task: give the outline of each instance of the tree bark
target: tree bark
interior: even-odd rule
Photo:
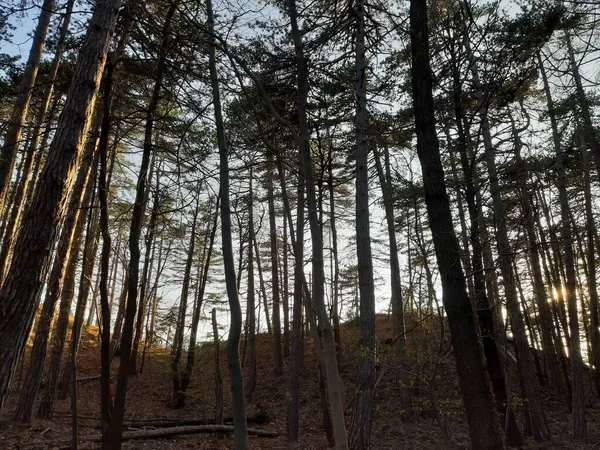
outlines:
[[[32,201],[32,206],[24,217],[20,231],[15,244],[14,257],[0,292],[0,391],[0,408],[4,405],[15,369],[21,357],[32,323],[38,298],[47,270],[58,227],[65,210],[65,200],[72,186],[74,173],[81,157],[81,152],[89,126],[104,65],[117,18],[120,2],[116,0],[98,0],[80,51],[65,105]]]
[[[363,0],[357,0],[354,4],[356,21],[355,60],[355,98],[356,170],[356,242],[360,297],[360,355],[357,382],[358,397],[354,413],[353,426],[350,438],[350,444],[353,449],[369,449],[371,445],[372,414],[376,376],[375,370],[375,296],[371,245],[369,203],[368,143],[367,130],[367,84],[366,73],[367,69],[365,39],[365,4]]]
[[[271,261],[271,277],[273,308],[272,318],[273,326],[273,336],[272,346],[274,370],[274,375],[278,376],[282,374],[283,370],[283,364],[281,338],[280,294],[279,284],[278,261],[278,251],[276,221],[274,199],[273,174],[273,157],[270,151],[268,157],[267,180],[267,190],[269,217],[270,253]]]
[[[216,315],[216,308],[213,308],[211,313],[212,321],[214,348],[215,370],[215,424],[223,424],[223,385],[220,367],[220,345],[217,322]]]
[[[533,365],[532,356],[527,339],[524,321],[519,305],[514,273],[512,269],[512,250],[508,236],[507,217],[495,160],[495,151],[492,140],[488,115],[488,99],[482,90],[477,68],[470,48],[466,47],[471,63],[471,71],[477,93],[478,109],[484,146],[484,151],[488,174],[496,228],[496,240],[506,299],[506,306],[510,321],[514,339],[517,359],[525,391],[529,405],[529,411],[531,415],[534,439],[538,441],[550,440],[550,432],[542,403],[538,379]]]
[[[316,308],[318,320],[318,326],[323,345],[328,395],[335,438],[335,446],[337,450],[344,450],[349,447],[344,418],[343,397],[342,387],[337,362],[337,357],[333,332],[325,304],[324,289],[325,282],[321,226],[319,222],[309,141],[310,137],[310,131],[308,126],[307,107],[309,88],[304,51],[304,46],[299,28],[295,0],[288,0],[288,11],[291,23],[292,39],[294,43],[298,90],[297,97],[297,105],[299,125],[298,145],[304,175],[308,213],[313,252],[312,256],[313,282],[312,300]]]
[[[207,0],[207,26],[210,33],[207,37],[209,45],[209,68],[219,152],[220,170],[221,224],[223,258],[230,312],[230,327],[227,348],[227,356],[232,396],[232,404],[234,420],[234,449],[239,450],[244,450],[248,448],[248,431],[247,426],[243,374],[239,354],[239,344],[242,327],[242,315],[239,297],[236,284],[231,232],[230,201],[230,187],[228,158],[229,156],[222,114],[216,58],[216,44],[214,36],[214,20],[212,4],[212,0]]]
[[[197,203],[193,216],[191,228],[190,239],[188,246],[188,252],[185,265],[184,274],[177,321],[174,337],[171,358],[171,364],[174,399],[174,407],[178,409],[185,406],[185,392],[182,388],[182,372],[180,366],[180,362],[183,349],[183,343],[187,310],[187,303],[189,295],[189,289],[191,277],[191,272],[195,254],[196,232],[199,209],[199,203]]]
[[[410,391],[410,381],[405,368],[406,360],[406,341],[400,270],[399,255],[395,229],[395,218],[392,193],[392,184],[389,154],[388,148],[384,147],[385,172],[381,160],[381,156],[377,148],[373,149],[376,166],[383,196],[389,243],[391,294],[391,305],[393,322],[395,354],[399,366],[396,372],[396,379],[400,382],[401,390],[402,411],[401,416],[404,421],[409,422],[413,420],[413,415]]]
[[[304,343],[302,333],[303,282],[304,276],[303,268],[304,264],[304,182],[301,172],[298,177],[296,223],[296,233],[294,238],[293,222],[291,220],[291,212],[286,192],[284,192],[284,208],[289,215],[290,235],[293,244],[294,260],[294,292],[293,303],[291,357],[289,375],[289,390],[290,394],[287,406],[286,433],[287,439],[291,441],[297,441],[299,437],[299,408],[300,386],[300,373],[303,361]],[[280,169],[280,175],[283,187],[285,185],[282,171]],[[319,341],[315,342],[315,346],[320,345]]]
[[[31,48],[16,98],[8,127],[0,153],[0,210],[4,208],[4,202],[14,167],[29,106],[33,93],[39,67],[42,56],[49,24],[55,8],[55,0],[44,0],[35,30],[33,34]],[[0,395],[0,406],[3,404]]]
[[[14,419],[27,422],[31,420],[34,403],[39,389],[44,367],[50,330],[56,304],[61,294],[62,284],[69,266],[68,261],[76,260],[80,250],[81,238],[86,220],[85,207],[89,207],[89,203],[94,185],[92,174],[96,161],[97,133],[98,127],[94,127],[94,133],[89,137],[86,151],[71,196],[48,283],[46,290],[46,296],[36,328],[34,344],[32,349],[29,368],[23,386]]]
[[[417,135],[417,151],[421,163],[428,215],[442,281],[444,303],[451,331],[452,341],[457,362],[457,368],[466,410],[472,444],[476,449],[504,449],[504,444],[482,352],[476,330],[476,323],[473,310],[468,296],[465,278],[460,263],[460,251],[453,227],[452,217],[440,158],[439,143],[436,135],[433,100],[432,73],[429,58],[429,34],[427,20],[427,2],[423,0],[411,0],[410,13],[411,37],[413,102],[415,111],[415,124]]]
[[[595,254],[595,244],[596,239],[595,235],[596,225],[593,216],[590,172],[589,157],[587,153],[587,148],[582,147],[584,179],[584,190],[586,222],[587,252],[588,270],[587,285],[589,293],[590,305],[590,323],[591,345],[591,361],[593,368],[593,377],[597,393],[600,397],[600,329],[598,307],[599,302],[596,275],[597,275]]]
[[[253,171],[251,166],[249,176],[249,191],[248,208],[249,212],[248,219],[248,244],[247,269],[248,273],[247,284],[247,305],[246,310],[248,325],[248,365],[246,383],[246,394],[250,399],[255,389],[257,380],[256,341],[256,290],[254,272],[254,248],[253,243],[255,238],[254,221],[254,200],[253,177]]]

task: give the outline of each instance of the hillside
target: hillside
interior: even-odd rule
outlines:
[[[425,322],[409,323],[408,351],[415,376],[413,400],[417,417],[413,423],[402,423],[398,409],[399,397],[389,361],[390,346],[385,343],[391,335],[391,319],[378,315],[378,339],[380,343],[377,387],[373,429],[374,448],[420,450],[445,448],[441,427],[447,430],[449,448],[468,449],[469,440],[455,373],[453,355],[448,351],[448,342],[444,343],[433,389],[427,389],[428,383],[423,377],[428,375],[433,367],[429,353],[439,354],[433,332],[436,328]],[[251,417],[258,411],[268,413],[269,421],[265,424],[251,424],[249,427],[280,432],[277,438],[250,437],[251,449],[325,449],[327,445],[322,427],[317,368],[311,344],[307,343],[301,383],[301,441],[292,445],[285,438],[287,373],[278,378],[272,375],[271,352],[268,335],[260,335],[258,341],[258,379],[256,391],[248,402],[248,413]],[[126,418],[128,422],[155,419],[199,419],[212,417],[214,404],[214,364],[211,344],[198,347],[197,359],[185,409],[175,410],[169,406],[172,394],[168,351],[156,347],[147,362],[145,372],[130,379]],[[0,423],[0,449],[44,449],[69,448],[70,424],[69,400],[58,401],[54,420],[48,421],[35,419],[30,425],[10,421],[16,395],[12,396]],[[525,449],[576,449],[600,447],[600,405],[593,395],[588,396],[589,445],[585,447],[571,443],[571,429],[570,416],[560,394],[543,390],[545,405],[554,438],[552,443],[537,445],[528,438]],[[231,436],[226,434],[195,434],[164,439],[127,441],[123,447],[129,449],[231,449]],[[345,386],[347,425],[351,424],[357,357],[358,326],[354,323],[346,323],[341,329],[343,346],[340,370]],[[79,425],[81,436],[97,435],[99,431],[99,383],[98,379],[79,383]],[[79,376],[82,380],[99,374],[99,351],[96,329],[92,327],[83,338],[79,361]],[[225,387],[225,416],[230,416],[228,382],[223,351],[222,365]],[[80,449],[96,448],[97,444],[82,440]],[[431,398],[442,415],[437,416],[431,406]],[[522,414],[517,413],[520,423]]]

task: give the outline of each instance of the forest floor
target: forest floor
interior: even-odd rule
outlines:
[[[470,449],[468,432],[454,365],[454,358],[447,341],[440,347],[438,338],[432,334],[437,327],[428,325],[426,320],[407,324],[409,358],[412,364],[415,420],[409,424],[401,422],[399,390],[391,363],[391,347],[385,343],[391,339],[391,318],[378,315],[378,379],[374,409],[372,442],[374,449],[414,450],[443,449]],[[278,432],[279,436],[274,438],[250,437],[250,449],[327,449],[327,440],[323,431],[318,379],[318,370],[311,343],[307,343],[301,379],[300,421],[300,442],[288,443],[285,438],[288,367],[284,367],[284,375],[273,376],[271,349],[268,335],[259,335],[257,346],[257,386],[247,405],[248,415],[252,416],[257,411],[267,411],[270,421],[261,425],[250,424],[249,427]],[[214,356],[211,343],[199,347],[191,384],[188,390],[185,408],[176,410],[171,407],[172,393],[169,352],[155,347],[147,360],[144,372],[129,379],[126,420],[213,418],[214,412]],[[70,400],[57,401],[53,420],[34,420],[28,424],[11,421],[17,396],[14,392],[0,420],[0,449],[68,449],[71,429]],[[562,394],[543,389],[546,412],[554,438],[551,442],[535,443],[528,437],[524,449],[600,449],[600,403],[589,389],[587,411],[588,444],[584,445],[572,441],[571,418]],[[232,447],[231,434],[212,433],[191,435],[151,440],[133,440],[123,443],[125,449],[228,449]],[[99,447],[85,438],[99,435],[99,407],[100,389],[98,380],[79,382],[78,387],[78,403],[80,450]],[[345,389],[347,426],[351,427],[358,356],[358,324],[354,322],[342,325],[340,370]],[[96,328],[92,328],[84,335],[78,361],[79,378],[99,376],[99,346]],[[231,415],[229,385],[225,355],[223,350],[221,364],[224,380],[225,416]],[[435,367],[434,360],[439,362],[433,381],[431,375]],[[522,414],[516,412],[522,428]],[[116,375],[118,360],[112,368]],[[446,430],[446,444],[442,429]],[[515,405],[520,405],[516,394]]]

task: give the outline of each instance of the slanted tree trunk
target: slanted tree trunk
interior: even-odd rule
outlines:
[[[527,338],[523,316],[519,304],[515,280],[515,275],[512,269],[512,250],[508,235],[507,218],[495,160],[495,151],[492,140],[488,115],[488,99],[482,90],[477,67],[471,49],[467,46],[467,50],[471,64],[471,71],[478,99],[478,108],[481,125],[488,174],[496,228],[496,238],[500,267],[504,284],[504,290],[506,298],[506,306],[514,338],[517,360],[529,406],[529,412],[531,416],[534,439],[538,441],[548,440],[551,436],[544,410],[540,392],[539,383],[535,370]]]
[[[81,331],[83,324],[83,317],[92,286],[93,278],[93,273],[95,266],[95,260],[99,243],[99,209],[92,207],[87,229],[83,255],[85,262],[82,266],[80,277],[76,310],[79,311],[79,315],[75,315],[71,335],[71,339],[76,336],[74,351],[77,353]],[[72,299],[75,294],[75,282],[77,263],[76,257],[72,262],[72,266],[68,270],[63,287],[63,293],[67,298]],[[69,370],[73,361],[69,353],[69,357],[63,368],[62,373],[62,378],[59,384],[59,388],[58,399],[66,399],[68,392],[70,375]],[[96,205],[95,197],[91,206]]]
[[[4,206],[4,202],[14,167],[18,150],[21,143],[21,138],[30,102],[32,97],[49,25],[55,6],[55,0],[44,0],[35,30],[33,34],[31,48],[13,108],[7,131],[4,137],[3,145],[0,151],[0,211]],[[2,402],[0,397],[0,407]]]
[[[232,245],[230,207],[230,189],[228,157],[229,156],[221,107],[219,82],[216,61],[216,44],[214,36],[214,20],[212,4],[212,0],[207,0],[207,26],[209,34],[207,38],[209,45],[209,68],[219,152],[220,170],[221,224],[223,258],[230,312],[230,327],[227,348],[227,358],[230,377],[234,426],[234,449],[239,450],[244,450],[248,448],[248,437],[243,374],[239,354],[239,344],[242,328],[242,314],[238,291],[236,286],[235,269]]]
[[[160,298],[157,294],[159,280],[163,272],[166,265],[171,246],[171,241],[165,250],[163,252],[163,238],[161,238],[157,263],[158,267],[150,296],[152,307],[151,307],[149,327],[146,331],[146,338],[144,345],[140,367],[140,373],[143,373],[145,365],[146,357],[148,350],[151,349],[155,342],[155,334],[156,314]]]
[[[313,281],[312,300],[316,308],[319,329],[323,347],[328,395],[334,432],[336,449],[341,450],[349,448],[344,418],[343,395],[337,360],[337,356],[332,328],[326,308],[325,302],[324,287],[325,282],[322,237],[321,228],[318,218],[318,207],[315,192],[314,178],[309,144],[310,134],[307,115],[307,105],[309,88],[304,51],[304,45],[299,28],[295,0],[288,0],[288,11],[291,23],[292,39],[294,43],[298,93],[297,102],[299,125],[298,143],[305,183],[307,205],[313,251],[312,256],[312,270]]]
[[[196,346],[196,341],[200,316],[204,298],[205,290],[208,279],[211,259],[218,222],[220,203],[220,197],[216,198],[216,209],[209,235],[205,237],[205,242],[208,237],[208,242],[205,248],[204,264],[200,272],[200,279],[196,282],[200,284],[197,291],[195,304],[190,332],[190,340],[187,355],[186,365],[181,374],[180,390],[184,395],[189,385],[195,360]]]
[[[95,154],[98,138],[97,125],[89,138],[86,150],[74,187],[68,207],[52,268],[46,290],[46,296],[36,328],[34,344],[32,349],[29,366],[15,415],[15,419],[27,422],[31,420],[34,403],[39,389],[44,367],[50,330],[56,304],[61,294],[62,286],[66,273],[70,268],[68,262],[76,261],[80,250],[81,238],[86,220],[84,208],[88,206],[94,186],[92,173],[97,161]]]
[[[356,77],[355,82],[356,114],[355,123],[356,145],[356,242],[360,297],[360,354],[357,383],[358,393],[350,442],[353,449],[369,449],[371,445],[372,412],[376,377],[375,368],[375,297],[369,215],[369,190],[367,120],[367,85],[366,74],[367,68],[365,42],[365,4],[363,0],[357,0],[354,5],[356,21],[355,62]]]
[[[496,404],[496,408],[503,424],[508,445],[518,446],[523,444],[523,438],[517,424],[513,409],[507,406],[508,392],[503,361],[499,348],[498,342],[504,335],[500,312],[499,295],[496,295],[497,289],[494,264],[482,210],[479,175],[472,150],[473,146],[463,107],[463,96],[458,63],[454,56],[452,60],[454,90],[453,103],[456,120],[457,136],[456,150],[458,151],[464,179],[465,197],[469,214],[473,278],[475,295],[474,299],[487,371],[490,377]]]
[[[257,268],[259,276],[259,283],[260,291],[262,296],[265,314],[265,319],[267,327],[267,331],[269,335],[272,335],[272,328],[267,299],[266,290],[261,261],[260,257],[260,253],[256,236],[254,236],[254,240],[253,242],[255,255],[255,259],[257,264]]]
[[[581,76],[572,45],[571,37],[568,29],[565,29],[565,36],[571,69],[573,78],[575,82],[577,100],[583,121],[582,128],[586,142],[592,151],[598,172],[600,174],[600,143],[598,139],[592,119],[590,107],[583,85]]]
[[[527,243],[530,256],[534,295],[538,308],[540,320],[536,321],[540,324],[541,332],[542,346],[549,384],[553,386],[560,387],[559,365],[556,356],[552,334],[552,318],[549,306],[540,263],[537,238],[535,232],[534,208],[532,206],[530,193],[527,186],[524,170],[524,163],[521,157],[522,142],[512,116],[510,114],[516,164],[520,171],[517,177],[522,214],[527,237]]]
[[[50,107],[54,91],[54,84],[61,62],[69,27],[74,0],[68,0],[60,29],[55,53],[51,64],[46,87],[42,96],[36,120],[37,127],[33,131],[33,136],[23,163],[21,182],[16,186],[9,220],[5,227],[4,239],[2,243],[2,249],[0,253],[0,279],[2,278],[9,261],[9,254],[15,235],[15,230],[24,212],[26,193],[32,177],[38,174],[33,172],[35,155],[43,153],[43,148],[38,148],[43,129],[42,125]],[[49,11],[42,11],[41,15],[52,13]],[[58,96],[52,109],[56,107]],[[0,161],[3,155],[0,151]]]
[[[31,207],[24,217],[15,245],[13,260],[0,290],[0,308],[3,312],[0,324],[0,408],[4,405],[12,377],[20,359],[31,327],[39,294],[41,290],[59,225],[64,214],[66,197],[72,186],[75,170],[81,158],[81,152],[89,126],[109,46],[115,26],[120,2],[116,0],[98,0],[79,54],[70,88],[45,165],[41,173],[33,198]]]
[[[583,364],[580,347],[580,336],[578,318],[575,266],[572,245],[572,236],[570,222],[570,208],[567,194],[565,178],[566,174],[564,156],[556,119],[554,106],[549,85],[540,54],[538,51],[538,62],[543,81],[551,124],[553,140],[556,154],[557,172],[557,185],[559,192],[559,199],[561,210],[561,226],[564,260],[566,275],[566,290],[569,318],[569,326],[570,336],[569,343],[572,383],[572,401],[574,437],[576,441],[585,441],[587,435],[584,403],[585,399],[582,369]]]
[[[600,397],[600,329],[598,307],[598,291],[596,277],[595,243],[596,239],[595,235],[596,225],[593,216],[590,172],[589,157],[587,153],[587,148],[582,148],[584,179],[584,190],[586,221],[587,253],[588,270],[587,285],[589,293],[590,307],[591,360],[593,369],[593,377],[597,393]]]
[[[432,74],[429,58],[429,34],[427,20],[427,2],[423,0],[411,0],[410,12],[413,98],[417,139],[417,150],[422,169],[427,210],[443,287],[443,300],[449,322],[459,378],[467,414],[470,435],[473,447],[478,449],[504,449],[503,435],[494,405],[494,401],[477,333],[473,310],[468,296],[465,278],[460,263],[460,250],[453,228],[453,224],[440,156],[439,145],[436,133],[433,101]]]

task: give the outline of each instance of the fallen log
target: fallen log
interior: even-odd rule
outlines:
[[[207,425],[212,425],[216,424],[215,418],[191,419],[175,419],[168,418],[164,419],[142,419],[126,421],[124,426],[129,429],[134,428],[162,428],[184,426]],[[268,418],[260,415],[247,417],[247,423],[260,424],[268,423]],[[231,415],[222,419],[226,423],[233,423],[233,418]]]
[[[198,425],[194,426],[183,426],[163,428],[143,430],[127,431],[122,434],[122,441],[141,439],[159,439],[183,435],[206,433],[233,433],[235,427],[227,425]],[[262,437],[267,437],[271,438],[279,436],[279,432],[249,428],[247,434]],[[103,438],[99,435],[80,436],[81,441],[101,442]]]

